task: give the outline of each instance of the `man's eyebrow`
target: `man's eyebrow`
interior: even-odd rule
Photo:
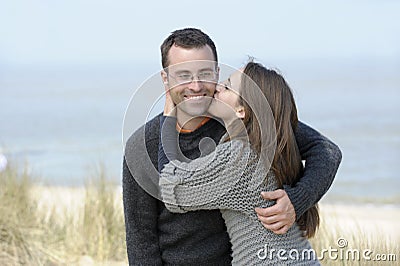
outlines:
[[[199,72],[206,71],[213,71],[213,69],[211,68],[203,68],[199,70]]]
[[[177,74],[181,74],[192,73],[188,70],[178,70],[174,73]]]

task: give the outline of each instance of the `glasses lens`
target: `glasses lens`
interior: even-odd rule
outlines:
[[[180,74],[177,76],[177,80],[180,82],[184,82],[191,81],[192,77],[192,75],[190,74]]]
[[[215,81],[216,77],[216,73],[215,72],[210,70],[209,72],[208,70],[206,71],[199,72],[199,73],[197,76],[192,74],[193,73],[182,73],[175,76],[171,75],[170,76],[175,79],[177,83],[181,84],[185,83],[189,83],[193,81],[194,80],[210,82]]]
[[[215,81],[216,77],[216,73],[213,71],[204,71],[200,73],[199,73],[198,77],[200,81]]]

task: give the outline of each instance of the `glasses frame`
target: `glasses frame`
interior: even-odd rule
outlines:
[[[173,75],[167,72],[167,76],[173,78],[176,82],[177,80],[177,84],[184,84],[191,83],[195,81],[200,82],[217,82],[218,78],[218,71],[214,70],[209,70],[200,72],[197,74],[196,75],[190,72],[189,72],[191,76],[190,79],[186,80],[183,80],[179,81],[179,77]],[[211,72],[215,75],[213,79],[208,80],[204,79],[200,79],[199,74],[200,76],[202,72],[209,72],[207,71]],[[196,76],[196,80],[195,78]]]

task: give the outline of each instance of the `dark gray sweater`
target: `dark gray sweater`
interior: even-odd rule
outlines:
[[[218,210],[197,211],[180,214],[175,214],[168,211],[163,203],[155,197],[159,196],[157,167],[158,161],[158,146],[160,135],[158,115],[134,133],[127,142],[123,167],[123,195],[126,229],[127,251],[130,265],[231,265],[231,246],[224,222]],[[304,175],[295,187],[285,187],[298,217],[307,209],[313,205],[323,196],[330,186],[335,175],[341,159],[341,152],[337,146],[317,132],[304,124],[300,123],[295,136],[302,156],[306,161]],[[224,127],[215,120],[211,120],[192,133],[180,135],[179,143],[183,154],[191,160],[200,156],[199,141],[205,137],[211,137],[217,144],[225,132]]]

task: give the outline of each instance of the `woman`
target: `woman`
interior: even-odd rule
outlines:
[[[310,265],[319,264],[310,252],[312,246],[304,236],[312,237],[315,233],[319,220],[317,206],[310,208],[284,235],[278,235],[264,228],[258,220],[254,208],[270,206],[273,202],[266,202],[258,196],[261,191],[270,191],[288,185],[293,185],[301,175],[302,169],[301,158],[295,141],[294,132],[297,125],[297,112],[293,96],[283,77],[259,64],[250,61],[243,70],[232,74],[230,78],[216,89],[215,98],[209,109],[210,114],[217,116],[223,121],[228,132],[214,151],[205,156],[189,162],[174,160],[178,156],[172,147],[176,147],[176,132],[173,119],[161,120],[162,134],[169,136],[167,141],[160,144],[159,164],[161,169],[160,180],[161,195],[168,209],[173,212],[182,212],[206,209],[220,209],[226,224],[232,245],[233,265],[252,265],[284,263],[286,265]],[[269,131],[263,134],[263,118],[254,109],[260,101],[260,92],[265,96],[272,111],[276,132]],[[250,89],[251,83],[255,83],[259,90]],[[273,157],[267,154],[273,147]]]

